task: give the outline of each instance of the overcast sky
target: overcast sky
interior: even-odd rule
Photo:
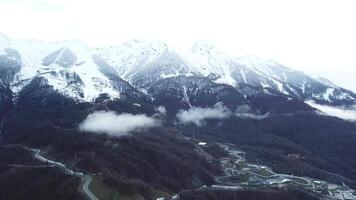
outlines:
[[[80,39],[92,45],[116,44],[132,39],[159,39],[171,45],[187,49],[195,40],[206,40],[234,56],[241,56],[251,54],[264,58],[273,59],[291,68],[326,77],[340,85],[356,91],[356,0],[297,0],[293,1],[285,0],[247,0],[243,1],[233,0],[128,0],[124,1],[116,0],[0,0],[0,31],[12,38],[32,38],[45,40]]]

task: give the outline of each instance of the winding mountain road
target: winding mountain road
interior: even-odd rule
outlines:
[[[34,158],[35,158],[41,162],[43,162],[47,164],[49,164],[49,166],[53,166],[57,167],[62,170],[65,174],[78,177],[81,178],[82,182],[82,186],[81,188],[83,192],[87,197],[88,199],[93,200],[100,200],[90,191],[89,186],[92,180],[92,177],[89,175],[84,175],[84,173],[82,172],[72,170],[67,167],[62,163],[51,160],[46,158],[41,155],[40,154],[41,151],[39,149],[35,149],[26,147],[23,148],[31,152]]]
[[[239,155],[244,153],[240,151],[235,150],[224,144],[219,145],[226,150],[229,154],[229,159],[225,159],[221,161],[222,167],[226,175],[222,176],[215,177],[216,182],[220,184],[226,185],[227,189],[234,189],[230,186],[239,186],[239,183],[234,183],[229,181],[228,178],[235,176],[234,173],[244,172],[256,177],[263,179],[264,183],[262,184],[283,184],[287,182],[295,184],[300,186],[309,191],[309,193],[313,195],[322,199],[338,199],[336,200],[351,199],[356,200],[356,192],[345,185],[341,186],[321,180],[315,179],[308,177],[303,177],[285,174],[276,173],[270,168],[266,166],[259,165],[248,163],[243,156]],[[320,191],[325,191],[325,189],[328,193],[328,195],[320,195]],[[266,171],[270,174],[257,173],[262,171]]]
[[[308,178],[284,174],[281,174],[275,173],[272,169],[268,168],[264,168],[272,175],[265,175],[259,174],[248,169],[243,169],[241,170],[245,172],[255,176],[267,179],[278,178],[293,179],[297,179],[302,180],[306,182],[306,184],[302,184],[302,183],[291,180],[289,180],[295,183],[295,184],[307,186],[313,186],[313,185],[312,181]],[[225,145],[221,145],[225,150],[229,152],[230,156],[237,159],[234,163],[236,165],[240,164],[240,162],[245,162],[245,158],[244,158],[238,154],[240,154],[244,153],[243,152],[235,150],[230,149],[229,147]],[[221,182],[219,183],[224,183],[220,180],[223,178],[227,178],[233,176],[229,170],[229,169],[234,170],[233,168],[225,168],[225,176],[219,177],[217,177],[217,180]],[[261,166],[252,164],[248,164],[249,167],[258,168],[262,167]],[[226,182],[230,184],[232,182]]]
[[[89,186],[92,180],[92,177],[88,175],[86,175],[82,178],[84,179],[84,183],[82,185],[82,189],[83,191],[87,196],[89,198],[92,200],[100,200],[90,191]]]

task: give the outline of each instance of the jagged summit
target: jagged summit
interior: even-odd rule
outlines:
[[[121,88],[112,79],[119,80],[121,85],[128,85],[133,88],[149,95],[147,91],[157,82],[164,79],[181,76],[193,76],[206,78],[218,84],[224,84],[232,86],[238,89],[247,86],[256,90],[276,92],[283,96],[305,100],[314,100],[324,104],[339,105],[354,105],[356,100],[355,94],[334,84],[327,80],[309,76],[301,72],[293,70],[274,61],[266,60],[250,55],[237,58],[233,58],[218,49],[213,45],[205,41],[197,41],[190,50],[183,53],[158,40],[151,41],[133,40],[117,45],[93,48],[77,40],[72,40],[49,42],[34,40],[12,40],[0,34],[0,53],[2,64],[1,68],[8,69],[10,65],[5,63],[15,59],[20,66],[16,68],[6,80],[11,80],[11,86],[14,93],[18,92],[36,76],[47,78],[48,83],[64,94],[80,100],[91,101],[103,93],[107,93],[111,98],[119,98],[122,91],[116,88]],[[256,94],[256,92],[248,91],[247,94]]]
[[[222,54],[218,48],[213,44],[207,41],[203,40],[198,40],[192,45],[191,50],[191,51],[195,53],[208,54]]]

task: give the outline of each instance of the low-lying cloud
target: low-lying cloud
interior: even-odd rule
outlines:
[[[225,119],[234,116],[239,118],[250,119],[260,120],[265,118],[269,116],[269,113],[262,115],[254,113],[250,107],[248,106],[242,106],[238,108],[233,112],[231,111],[225,106],[221,103],[217,103],[214,107],[210,108],[206,108],[194,107],[188,110],[180,110],[176,116],[180,124],[194,124],[197,126],[201,126],[205,125],[207,119]]]
[[[354,105],[354,107],[349,109],[341,107],[335,107],[331,106],[323,105],[318,104],[313,101],[306,101],[307,104],[321,111],[321,114],[338,117],[339,118],[350,121],[356,121],[356,110]]]
[[[235,116],[239,118],[247,118],[252,119],[261,120],[270,116],[269,115],[268,113],[263,115],[261,115],[250,113],[235,113]]]
[[[237,109],[236,108],[235,115],[236,117],[241,118],[247,118],[252,119],[261,120],[268,117],[269,115],[269,113],[263,114],[265,115],[257,114],[253,113],[251,108],[248,106],[242,106]]]
[[[79,125],[79,129],[82,131],[97,133],[105,133],[110,135],[117,136],[125,135],[133,131],[142,130],[161,125],[160,124],[159,120],[149,117],[143,114],[135,115],[124,113],[119,115],[112,111],[106,112],[102,111],[98,111],[88,115],[86,119]]]
[[[206,122],[207,119],[222,119],[230,117],[232,114],[230,110],[220,103],[219,103],[214,106],[214,107],[210,108],[206,108],[194,107],[186,111],[187,110],[180,110],[177,114],[176,116],[179,121],[179,123],[184,124],[194,124],[197,126],[203,126]]]

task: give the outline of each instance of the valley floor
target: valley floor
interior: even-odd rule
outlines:
[[[308,177],[302,177],[291,175],[275,173],[270,167],[248,163],[244,157],[245,153],[227,145],[221,144],[221,147],[225,149],[229,153],[229,157],[220,159],[225,175],[216,177],[216,181],[220,185],[212,185],[211,188],[214,189],[237,190],[252,189],[257,190],[263,188],[272,188],[295,187],[301,188],[307,192],[319,197],[322,199],[356,200],[356,192],[345,185],[338,185],[321,180]]]
[[[220,144],[218,145],[228,153],[227,157],[220,158],[220,161],[224,174],[220,176],[215,176],[216,184],[208,186],[204,185],[196,190],[201,192],[224,191],[230,192],[233,191],[263,191],[271,189],[290,188],[296,188],[318,199],[339,200],[356,200],[356,192],[347,186],[334,184],[329,182],[308,177],[303,177],[285,174],[280,174],[273,171],[270,167],[251,163],[246,160],[246,153],[230,145],[224,144]],[[71,170],[63,163],[48,159],[42,155],[40,150],[21,146],[12,145],[4,147],[13,148],[19,148],[31,153],[32,157],[36,160],[37,163],[28,163],[10,164],[6,167],[27,168],[57,168],[66,175],[80,178],[81,180],[80,188],[82,193],[85,194],[86,198],[92,200],[99,200],[99,198],[92,191],[90,185],[93,179],[90,175],[86,175],[82,172]],[[159,199],[165,199],[176,200],[181,199],[181,193],[178,193],[169,198],[156,198]],[[197,145],[198,150],[209,156],[210,155]]]

